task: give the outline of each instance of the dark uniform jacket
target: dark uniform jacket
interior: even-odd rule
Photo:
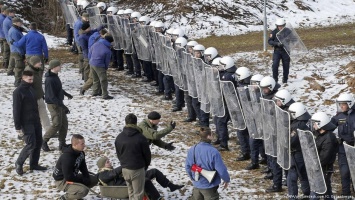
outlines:
[[[282,44],[281,43],[277,37],[276,35],[281,31],[277,30],[279,29],[277,28],[272,31],[268,40],[269,45],[273,46],[275,51],[284,51],[286,50],[282,47],[278,46],[278,44]],[[282,37],[287,37],[287,35],[292,34],[291,30],[287,28],[284,28],[282,31]]]
[[[42,79],[40,71],[40,68],[34,68],[33,66],[29,65],[27,67],[26,65],[25,71],[32,71],[33,73],[33,87],[35,90],[36,94],[36,98],[37,100],[44,97],[44,93],[42,85]]]
[[[341,141],[345,141],[346,143],[350,145],[354,145],[354,141],[355,121],[355,104],[349,111],[345,112],[341,112],[332,118],[332,122],[336,125],[338,126],[338,135],[341,140]]]
[[[311,117],[307,111],[306,113],[294,120],[291,120],[291,126],[290,124],[291,130],[291,136],[290,140],[291,144],[291,151],[292,153],[301,152],[301,147],[299,137],[297,131],[297,129],[304,130],[309,130],[308,124],[307,126],[308,121]]]
[[[268,94],[266,94],[262,93],[262,98],[270,100],[273,99],[274,95],[278,92],[278,89],[282,86],[279,84],[277,82],[273,90]]]
[[[323,172],[325,172],[333,170],[333,163],[335,162],[337,151],[338,153],[338,143],[336,137],[332,131],[326,131],[325,133],[317,135],[315,140],[318,153],[321,165]]]
[[[150,164],[151,160],[151,152],[146,138],[142,134],[142,130],[138,126],[129,124],[124,127],[122,132],[118,135],[115,141],[116,152],[121,164],[122,168],[130,169],[131,170],[135,170],[143,168],[147,169]]]
[[[121,166],[114,169],[106,168],[101,169],[98,174],[98,178],[100,183],[105,186],[122,186],[126,185],[126,183],[122,175],[122,168]]]
[[[77,151],[73,149],[71,145],[70,145],[66,147],[63,147],[63,153],[59,158],[56,164],[55,168],[53,172],[53,176],[54,180],[59,181],[63,180],[67,181],[80,183],[84,184],[88,186],[90,184],[89,171],[88,171],[85,159],[85,153],[83,152]],[[81,174],[78,173],[81,172]]]
[[[70,95],[62,89],[62,84],[60,78],[59,80],[58,74],[51,72],[51,70],[47,70],[49,71],[45,74],[45,102],[48,104],[57,104],[55,105],[61,106],[63,105],[64,95],[66,96]]]
[[[38,111],[38,107],[35,90],[32,88],[32,84],[22,81],[20,85],[14,90],[13,95],[13,115],[15,127],[16,130],[20,130],[24,128],[25,125],[30,124],[35,124],[40,123],[39,113]]]

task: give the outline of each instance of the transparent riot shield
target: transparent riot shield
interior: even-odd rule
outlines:
[[[144,61],[152,61],[151,56],[151,45],[149,37],[149,33],[150,27],[148,26],[143,25],[139,25],[138,32],[138,40],[140,44],[141,52],[141,57],[140,59]]]
[[[71,22],[71,16],[69,12],[67,1],[68,0],[61,0],[57,1],[59,2],[61,9],[62,12],[65,20],[66,24],[70,24]]]
[[[187,84],[186,73],[184,70],[183,63],[185,58],[184,57],[185,48],[176,47],[176,60],[177,68],[176,72],[177,74],[175,78],[174,76],[174,81],[175,85],[177,85],[181,90],[186,91],[187,91]]]
[[[209,87],[208,89],[207,74],[206,69],[211,68],[211,66],[204,62],[202,63],[203,65],[201,70],[200,73],[202,77],[202,84],[201,88],[202,92],[201,97],[201,110],[205,112],[206,113],[210,113],[211,110],[210,105],[208,91]]]
[[[231,120],[234,128],[240,130],[245,130],[246,128],[245,119],[242,110],[239,98],[233,82],[229,81],[220,81],[223,96],[230,115]]]
[[[95,6],[96,7],[90,7],[86,9],[86,10],[89,15],[89,20],[91,29],[95,29],[100,27],[102,24],[102,20],[100,14],[99,8]]]
[[[261,93],[260,87],[257,85],[250,85],[248,86],[250,97],[250,101],[253,111],[253,117],[255,121],[257,134],[260,138],[261,140],[263,137],[263,119],[261,105],[260,101]]]
[[[277,162],[284,170],[288,170],[289,169],[291,164],[290,137],[290,116],[288,112],[283,110],[277,106],[276,107],[276,119],[277,139]]]
[[[171,76],[171,70],[169,65],[169,61],[168,59],[170,55],[169,56],[170,49],[168,48],[172,48],[171,41],[170,42],[170,37],[168,37],[164,35],[160,35],[161,46],[162,52],[161,50],[162,56],[161,63],[162,69],[163,70],[161,70],[164,75],[168,75]]]
[[[355,189],[355,147],[347,144],[345,143],[347,142],[343,142],[346,155],[350,172],[354,189]]]
[[[68,5],[68,9],[70,17],[70,21],[69,23],[71,28],[73,29],[74,27],[74,23],[78,20],[80,16],[75,6],[73,5]]]
[[[156,63],[156,58],[154,46],[154,31],[152,27],[149,26],[147,27],[148,31],[148,37],[150,46],[149,50],[150,48],[150,52],[151,58],[152,63]]]
[[[309,183],[310,187],[310,190],[319,194],[323,194],[325,193],[327,189],[324,178],[322,169],[319,158],[318,152],[316,146],[315,140],[312,132],[303,130],[297,129],[297,134],[298,134],[302,150],[302,152],[306,168]]]
[[[204,62],[203,60],[199,58],[194,57],[192,58],[193,62],[193,66],[192,67],[194,71],[195,77],[194,75],[196,85],[197,93],[199,102],[201,102],[202,97],[203,95],[207,96],[205,92],[204,94],[203,87],[204,89],[203,85],[205,84],[204,82],[202,73],[204,72]],[[205,103],[207,103],[206,101]]]
[[[240,102],[242,106],[243,111],[245,118],[245,122],[248,129],[249,135],[251,138],[256,139],[262,139],[262,134],[260,135],[256,127],[256,121],[254,118],[255,114],[251,103],[249,89],[248,89],[244,87],[238,87],[238,93],[240,98]],[[260,113],[256,113],[259,115],[260,115]],[[260,111],[260,108],[259,110],[256,111]]]
[[[107,23],[109,31],[112,35],[114,39],[113,46],[114,49],[117,50],[121,49],[121,45],[120,47],[121,41],[121,35],[118,23],[117,22],[116,17],[118,17],[119,16],[112,15],[108,15],[107,18]]]
[[[122,22],[124,33],[124,46],[123,48],[126,54],[132,54],[133,52],[133,46],[131,30],[130,23],[129,19],[123,18],[121,22]]]
[[[212,116],[223,117],[225,114],[225,108],[222,91],[221,87],[220,82],[219,72],[217,68],[213,67],[209,67],[211,68],[206,68],[207,89],[207,93],[210,104],[210,112]]]
[[[129,23],[131,35],[132,43],[134,48],[133,49],[133,53],[134,51],[137,55],[138,59],[140,59],[141,51],[140,44],[138,40],[138,34],[139,36],[138,29],[139,23]]]
[[[285,27],[280,31],[276,34],[277,39],[283,44],[284,48],[289,55],[291,59],[291,61],[295,63],[306,55],[307,55],[308,51],[308,50],[295,30],[291,25],[292,24],[287,23]]]
[[[186,55],[185,65],[186,69],[187,77],[188,88],[188,92],[189,96],[193,97],[194,98],[198,98],[197,89],[195,80],[195,76],[193,66],[193,59],[190,53],[184,52]]]
[[[154,36],[153,38],[154,44],[153,42],[155,53],[156,66],[159,71],[163,70],[162,69],[161,61],[162,59],[162,44],[160,38],[161,33],[158,32],[154,32]]]
[[[263,119],[263,134],[265,150],[265,153],[273,157],[277,157],[277,137],[276,130],[277,132],[276,125],[276,113],[275,109],[276,105],[274,101],[266,99],[260,98],[262,111]]]
[[[171,47],[166,47],[167,55],[166,53],[167,59],[166,57],[167,61],[168,65],[169,65],[170,73],[174,80],[174,83],[179,85],[181,84],[179,79],[178,78],[178,64],[176,50]]]

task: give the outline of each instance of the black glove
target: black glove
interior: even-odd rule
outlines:
[[[175,149],[174,145],[173,147],[173,142],[169,143],[165,146],[165,149],[171,151]]]
[[[64,105],[62,106],[65,112],[65,114],[70,114],[70,112],[68,108],[69,107],[67,107]]]
[[[13,40],[11,40],[10,42],[11,46],[15,41]]]
[[[48,63],[49,58],[48,60],[48,58],[44,58],[44,63]]]
[[[173,129],[175,129],[176,125],[176,122],[172,121],[171,120],[170,124]]]
[[[69,100],[73,98],[73,96],[72,95],[68,93],[66,96],[67,96]]]
[[[282,48],[283,46],[283,44],[279,42],[278,43],[277,41],[275,46]]]

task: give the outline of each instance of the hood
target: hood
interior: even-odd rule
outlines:
[[[123,133],[127,135],[129,137],[131,137],[137,134],[141,134],[142,133],[142,129],[137,126],[138,125],[129,124],[127,125],[123,128]]]

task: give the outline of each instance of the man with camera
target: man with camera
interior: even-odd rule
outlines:
[[[218,200],[219,198],[218,187],[221,182],[221,178],[224,182],[223,184],[223,189],[227,188],[230,181],[230,177],[228,173],[227,168],[223,162],[222,158],[219,152],[216,148],[211,145],[211,142],[213,138],[210,128],[206,127],[202,127],[199,134],[201,139],[199,143],[190,148],[186,160],[185,169],[193,183],[194,187],[192,197],[192,199],[196,200],[203,199]]]
[[[161,138],[162,138],[168,134],[175,128],[176,124],[174,121],[171,121],[168,127],[162,130],[158,131],[158,125],[160,121],[161,116],[158,112],[154,111],[153,111],[148,114],[148,119],[143,120],[141,123],[139,123],[138,127],[142,129],[143,133],[143,134],[148,140],[149,144],[153,143],[154,144],[159,147],[171,151],[175,149],[174,145],[173,147],[173,142],[169,143],[167,143],[161,140]]]

